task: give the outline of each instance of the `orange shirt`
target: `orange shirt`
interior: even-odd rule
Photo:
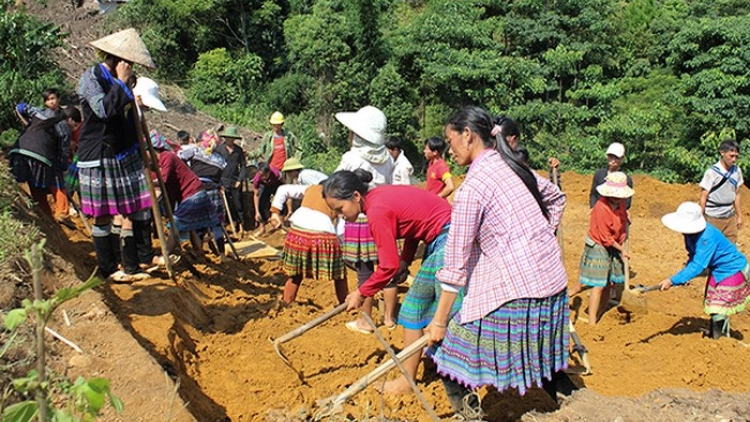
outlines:
[[[620,205],[614,210],[606,197],[601,197],[596,203],[591,212],[589,231],[588,236],[597,243],[606,247],[613,245],[616,242],[622,245],[626,237],[627,211],[625,205],[625,201],[621,201]]]

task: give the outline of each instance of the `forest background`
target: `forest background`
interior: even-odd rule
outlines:
[[[444,122],[454,109],[467,104],[482,105],[494,114],[505,114],[521,123],[522,141],[531,153],[531,167],[545,168],[547,156],[558,156],[565,170],[590,172],[604,164],[603,152],[611,141],[627,145],[626,170],[647,173],[668,182],[696,182],[707,167],[718,159],[718,142],[727,135],[743,141],[750,137],[750,2],[744,0],[176,0],[133,0],[114,12],[108,22],[113,31],[133,26],[139,31],[159,67],[154,73],[138,70],[162,83],[182,86],[195,107],[229,123],[244,126],[262,134],[269,129],[268,118],[275,109],[286,114],[286,126],[301,140],[305,165],[331,172],[348,146],[346,130],[333,119],[336,111],[353,111],[369,103],[382,109],[388,118],[388,132],[407,141],[405,149],[418,174],[423,174],[422,144],[428,136],[442,136]],[[42,90],[53,85],[75,90],[51,58],[51,51],[66,41],[60,29],[15,9],[13,0],[0,0],[0,93],[0,135],[6,144],[17,136],[13,104],[38,97]],[[750,160],[742,155],[741,166]]]

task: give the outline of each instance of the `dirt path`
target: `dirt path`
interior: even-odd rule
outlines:
[[[307,281],[300,290],[299,304],[279,310],[276,305],[284,280],[278,261],[248,260],[220,266],[211,260],[197,263],[193,271],[182,269],[175,284],[163,276],[131,285],[109,285],[101,290],[111,312],[160,365],[180,381],[180,395],[198,421],[238,421],[279,420],[279,415],[292,416],[314,411],[315,400],[337,394],[382,362],[386,355],[374,337],[348,331],[342,325],[354,315],[340,315],[315,330],[283,346],[286,354],[303,375],[307,384],[303,386],[275,353],[268,340],[307,322],[335,305],[332,286]],[[594,373],[574,380],[589,390],[570,399],[558,414],[570,420],[610,420],[619,415],[629,415],[633,406],[651,409],[642,416],[631,415],[628,420],[653,420],[646,416],[662,415],[663,420],[681,420],[698,406],[706,416],[722,403],[734,403],[739,399],[716,392],[702,394],[662,389],[685,388],[697,393],[715,389],[739,393],[748,391],[750,380],[743,369],[750,366],[750,350],[745,343],[750,332],[750,319],[746,313],[732,318],[733,339],[707,340],[701,336],[708,323],[700,304],[704,284],[698,279],[690,285],[667,292],[653,292],[648,295],[649,313],[628,319],[613,309],[606,313],[600,325],[592,329],[579,321],[577,328],[589,350]],[[681,201],[697,198],[696,185],[667,185],[647,177],[635,177],[632,236],[634,283],[652,284],[679,269],[686,257],[680,236],[661,227],[660,216],[676,208]],[[588,221],[588,193],[590,177],[565,172],[562,179],[569,200],[563,223],[565,261],[570,279],[577,277],[577,266]],[[429,420],[415,397],[383,397],[369,388],[345,407],[348,414],[359,419],[381,415],[398,420]],[[512,391],[502,394],[484,389],[484,407],[490,421],[513,421],[532,411],[549,412],[554,406],[544,393],[535,389],[522,398]],[[137,348],[112,342],[96,324],[73,335],[115,363],[137,355]],[[420,387],[442,418],[451,415],[442,387],[434,376],[420,371]],[[115,391],[137,408],[148,404],[136,395],[142,386],[116,381]],[[402,329],[391,331],[381,328],[382,334],[398,348],[402,345]],[[91,251],[79,233],[70,233],[74,248]],[[585,309],[586,293],[573,302],[577,313]],[[280,247],[284,237],[278,232],[265,240]],[[92,255],[74,255],[80,264],[92,264]],[[740,234],[741,249],[748,245],[750,234],[746,229]],[[594,411],[604,402],[611,411]],[[533,413],[533,418],[553,417]],[[573,358],[572,369],[580,367]],[[94,359],[88,368],[96,368]]]

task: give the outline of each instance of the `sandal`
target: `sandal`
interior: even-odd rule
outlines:
[[[367,334],[369,335],[375,333],[371,330],[369,330],[361,328],[357,325],[357,321],[356,320],[354,321],[350,321],[345,324],[346,328],[352,331],[358,332],[362,334]]]

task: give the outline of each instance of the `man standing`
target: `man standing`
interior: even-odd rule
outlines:
[[[701,191],[700,204],[707,221],[717,228],[731,241],[736,244],[738,232],[743,223],[743,219],[740,204],[740,197],[738,193],[739,186],[743,184],[743,178],[741,170],[735,164],[739,156],[739,147],[736,141],[731,138],[720,143],[720,160],[706,171],[700,183]]]
[[[223,142],[214,150],[225,159],[227,164],[223,172],[221,180],[226,194],[229,207],[228,213],[230,213],[233,222],[237,225],[236,230],[243,231],[242,218],[243,214],[242,201],[242,182],[246,179],[247,173],[246,162],[243,149],[239,146],[235,144],[235,140],[243,138],[239,135],[236,127],[230,126],[223,132],[218,134]]]
[[[300,158],[298,155],[301,151],[297,151],[297,140],[293,133],[286,131],[283,127],[285,120],[284,116],[281,112],[277,111],[272,114],[270,119],[273,129],[265,134],[261,142],[260,151],[260,160],[267,163],[273,168],[280,171],[283,167],[286,160],[293,157]]]

